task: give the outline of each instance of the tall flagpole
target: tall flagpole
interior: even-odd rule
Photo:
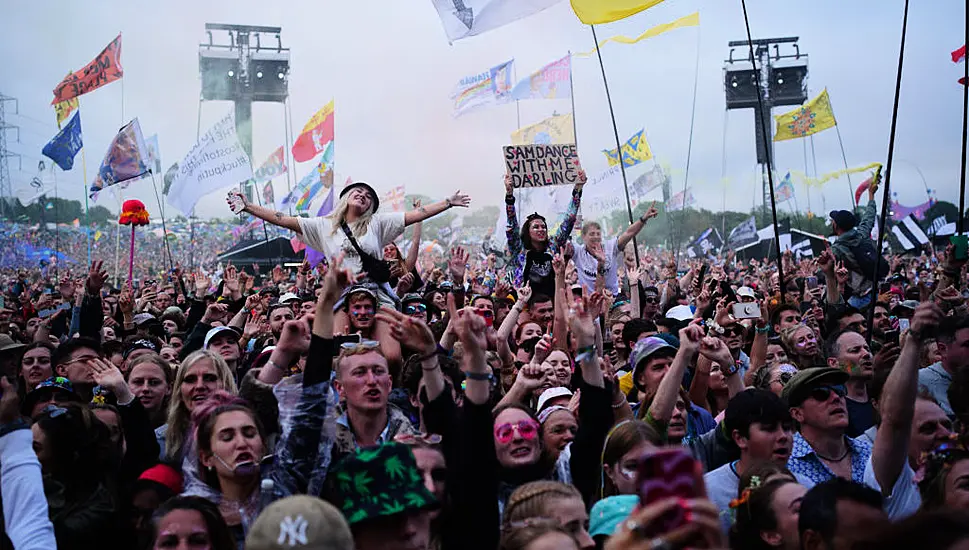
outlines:
[[[966,182],[967,148],[967,132],[969,132],[969,62],[964,59],[963,62],[964,76],[963,93],[963,118],[961,160],[960,180],[959,213],[957,220],[957,235],[962,235],[964,230],[965,210]],[[965,41],[964,48],[969,46],[969,0],[967,0],[965,8],[966,9],[965,34]]]
[[[680,217],[681,223],[681,232],[685,225],[685,220],[687,205],[688,180],[692,154],[692,143],[695,124],[696,103],[698,84],[700,53],[700,28],[697,26],[697,43],[693,95],[691,111],[691,122],[688,143],[688,149],[685,169],[683,194],[682,213]],[[674,248],[675,251],[674,260],[678,265],[680,247],[682,239],[682,235],[678,235]]]
[[[163,229],[163,239],[169,262],[169,266],[174,272],[174,264],[172,254],[169,245],[166,220],[162,203],[158,191],[153,169],[149,169],[149,172],[161,216]]]
[[[615,142],[617,146],[617,158],[623,179],[628,218],[630,225],[634,223],[632,210],[624,162],[622,154],[622,146],[619,135],[609,88],[599,45],[595,30],[594,25],[590,25],[600,66],[614,133]],[[634,254],[637,266],[640,262],[637,240],[635,236],[633,238]]]
[[[91,246],[90,237],[89,214],[89,206],[88,185],[86,167],[86,145],[83,144],[83,136],[82,138],[82,146],[81,150],[82,162],[82,166],[83,192],[85,204],[85,229],[87,249],[87,265],[91,266]],[[77,116],[80,116],[80,100],[78,96]]]
[[[578,149],[577,130],[576,113],[574,95],[575,91],[573,82],[572,63],[572,58],[571,51],[568,51],[569,59],[569,73],[570,95],[573,123],[572,121],[573,129],[573,138],[577,149]]]

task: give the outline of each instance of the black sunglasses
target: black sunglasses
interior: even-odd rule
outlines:
[[[843,398],[846,396],[846,388],[843,384],[831,386],[831,385],[820,386],[812,389],[808,395],[810,398],[820,402],[824,402],[828,400],[832,392]]]

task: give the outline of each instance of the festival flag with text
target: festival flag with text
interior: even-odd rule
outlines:
[[[456,118],[480,107],[507,103],[510,99],[514,59],[506,62],[476,74],[463,77],[455,86],[451,93],[450,98],[453,103],[452,116]]]
[[[566,144],[575,143],[574,124],[573,113],[559,115],[548,118],[537,123],[520,129],[511,134],[511,145],[552,144]]]
[[[305,162],[311,160],[326,148],[327,144],[334,139],[334,112],[335,104],[333,99],[311,117],[294,143],[292,150],[293,157],[296,162]]]
[[[511,98],[515,100],[536,99],[558,99],[571,97],[571,56],[566,56],[549,64],[517,83],[511,93]]]
[[[75,156],[83,147],[80,116],[78,111],[69,121],[43,148],[42,153],[56,163],[62,170],[67,171],[71,170],[73,166]]]
[[[123,77],[123,69],[121,65],[121,34],[119,34],[97,57],[80,70],[66,76],[53,90],[54,99],[50,104],[55,105],[82,95]]]
[[[631,16],[660,4],[664,0],[571,0],[572,9],[583,24],[593,25],[614,22]]]
[[[432,0],[444,27],[449,42],[477,35],[503,26],[532,15],[560,2],[562,0]]]
[[[139,121],[136,117],[129,123],[122,127],[109,146],[98,172],[91,186],[90,191],[92,197],[102,190],[113,185],[139,178],[149,172],[149,154],[140,127]]]
[[[652,154],[645,136],[644,128],[632,135],[632,136],[626,143],[622,145],[622,153],[623,165],[628,168],[653,158]],[[618,165],[619,161],[618,154],[616,149],[602,151],[607,157],[608,162],[610,166]]]
[[[776,131],[773,141],[781,141],[806,137],[836,126],[836,121],[830,103],[829,97],[826,88],[818,96],[803,105],[783,114],[775,115]]]

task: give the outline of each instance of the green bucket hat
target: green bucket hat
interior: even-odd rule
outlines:
[[[340,461],[333,469],[334,489],[341,511],[351,526],[366,521],[403,513],[438,507],[437,499],[425,487],[414,457],[409,446],[397,443],[387,443],[373,448],[362,449]]]

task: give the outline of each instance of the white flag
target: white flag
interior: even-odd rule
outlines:
[[[483,33],[532,15],[560,2],[562,0],[432,0],[442,22],[449,41],[458,40]]]
[[[168,202],[186,215],[190,215],[199,199],[208,194],[234,186],[253,177],[253,172],[249,158],[243,149],[236,133],[234,114],[231,110],[225,117],[220,120],[202,136],[179,164],[178,172],[173,179],[168,195]]]

